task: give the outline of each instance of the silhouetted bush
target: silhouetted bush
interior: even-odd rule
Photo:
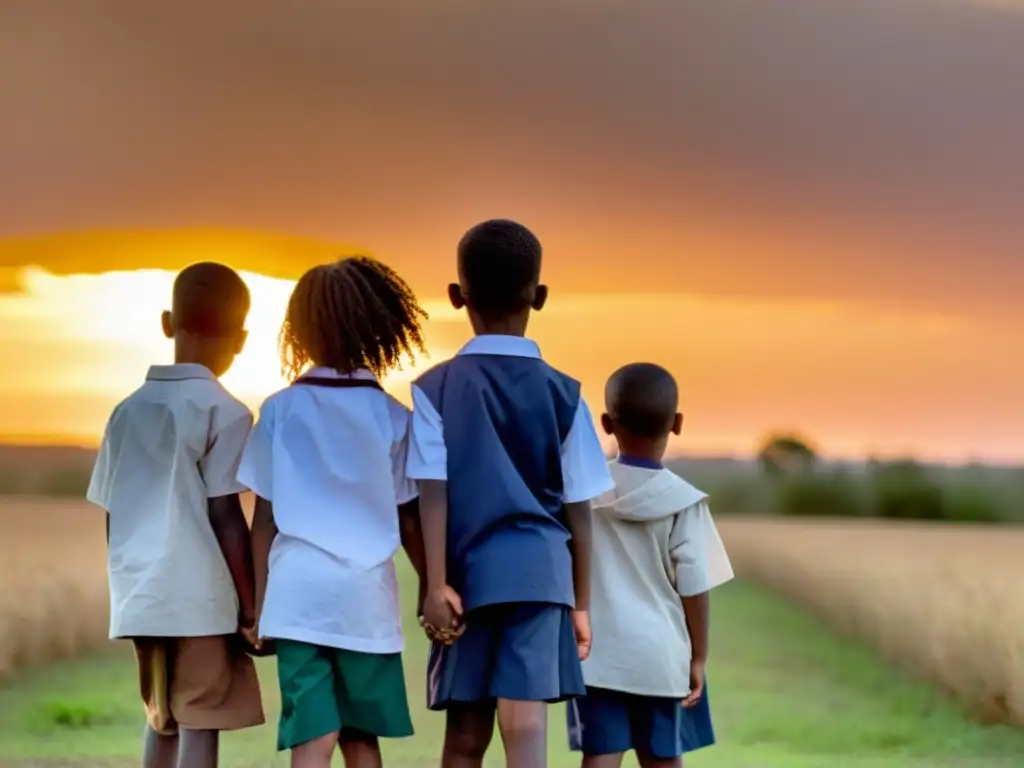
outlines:
[[[954,521],[987,523],[1008,521],[1009,515],[1008,510],[1003,509],[999,499],[989,490],[982,486],[976,485],[953,485],[946,491],[945,512],[947,519]]]
[[[775,510],[780,514],[790,516],[817,516],[846,517],[861,516],[865,513],[862,495],[856,485],[846,473],[838,471],[832,472],[810,472],[782,479],[777,483],[775,499]]]
[[[813,470],[817,462],[817,456],[815,451],[805,439],[794,434],[772,434],[766,437],[758,451],[758,462],[763,472],[772,475],[784,475],[803,474]]]
[[[890,463],[875,463],[870,470],[870,482],[872,490],[874,514],[880,517],[895,519],[941,520],[947,518],[946,503],[942,488],[923,467],[909,459]]]
[[[55,497],[85,497],[91,477],[91,471],[80,468],[62,468],[51,472],[43,476],[33,492],[40,495]]]

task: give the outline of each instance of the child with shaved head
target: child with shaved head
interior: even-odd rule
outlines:
[[[683,416],[678,411],[678,387],[670,372],[651,363],[633,363],[617,370],[607,382],[602,428],[618,442],[618,456],[608,465],[616,487],[595,500],[593,507],[593,549],[591,593],[592,651],[583,665],[586,696],[569,703],[567,711],[571,748],[583,752],[583,768],[619,768],[625,752],[634,750],[643,768],[674,768],[682,764],[682,754],[715,743],[703,676],[708,653],[708,592],[733,578],[732,569],[708,509],[707,495],[661,465],[671,435],[681,434]]]

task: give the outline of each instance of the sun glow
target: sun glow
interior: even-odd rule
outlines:
[[[25,269],[19,276],[20,292],[0,299],[0,341],[24,347],[31,356],[25,357],[23,374],[33,379],[32,384],[56,395],[69,391],[101,397],[123,396],[141,381],[148,365],[171,361],[172,345],[161,333],[158,314],[169,305],[175,272],[150,270],[83,275],[57,276],[38,269]],[[257,408],[267,395],[286,385],[278,355],[278,336],[294,281],[242,272],[253,299],[247,326],[249,336],[244,350],[221,381],[250,407]],[[405,360],[401,369],[388,376],[384,386],[406,402],[409,383],[423,368]],[[46,347],[59,337],[61,350],[51,357]],[[54,366],[64,374],[54,376]],[[434,349],[434,358],[445,353]],[[24,386],[24,378],[14,379]]]

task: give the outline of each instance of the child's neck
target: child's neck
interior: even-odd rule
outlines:
[[[634,463],[638,465],[653,465],[661,467],[667,447],[667,438],[654,440],[628,437],[619,435],[617,438],[618,456],[627,460],[622,463]]]
[[[516,315],[502,318],[485,320],[477,315],[471,314],[471,325],[476,336],[496,335],[525,337],[529,318],[529,310]]]
[[[187,364],[200,365],[212,371],[216,371],[216,364],[200,339],[185,335],[177,335],[174,340],[174,364]]]

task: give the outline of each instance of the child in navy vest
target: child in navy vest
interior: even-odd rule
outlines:
[[[682,754],[711,745],[715,740],[707,694],[704,669],[708,654],[708,592],[733,578],[732,568],[708,509],[707,495],[661,465],[670,435],[681,431],[677,384],[669,372],[655,364],[635,363],[617,370],[608,381],[602,427],[616,438],[620,455],[609,465],[617,487],[594,501],[593,528],[595,560],[592,576],[592,615],[595,638],[592,654],[582,666],[588,694],[567,706],[570,746],[584,753],[583,768],[619,768],[625,752],[633,750],[647,768],[680,768]]]
[[[421,485],[421,514],[427,563],[427,583],[423,620],[434,638],[428,669],[428,705],[447,712],[443,767],[481,766],[497,718],[509,766],[543,768],[546,764],[546,705],[585,693],[580,661],[589,654],[590,500],[613,486],[579,383],[544,363],[536,344],[524,336],[531,311],[543,308],[548,290],[539,283],[541,246],[530,230],[510,221],[488,221],[467,232],[458,248],[459,283],[449,286],[449,298],[456,309],[466,308],[476,336],[457,356],[422,375],[412,386],[414,409],[407,473]]]

